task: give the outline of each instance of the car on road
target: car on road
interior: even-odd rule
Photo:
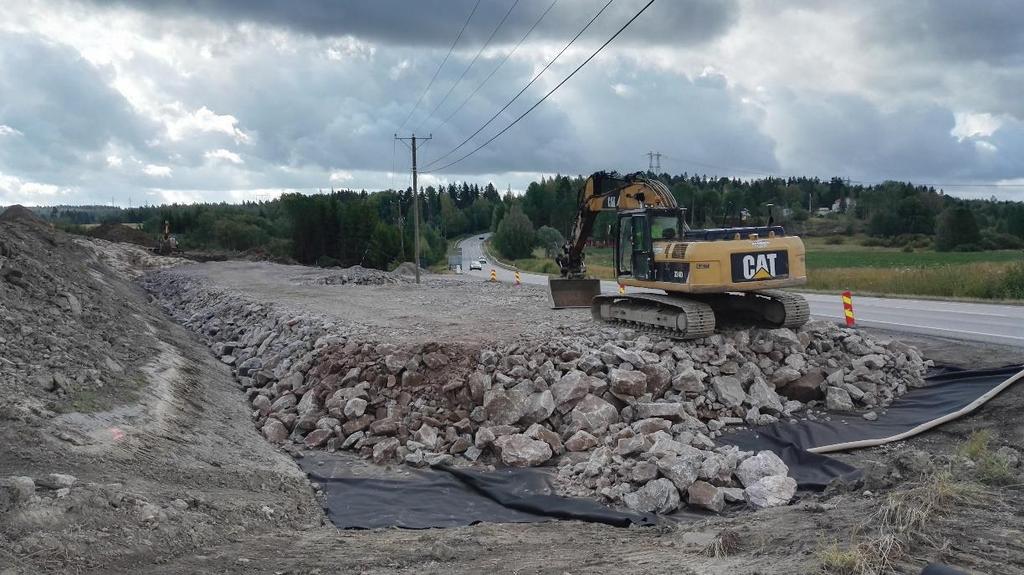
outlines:
[[[469,266],[469,270],[482,270],[483,268],[483,260],[474,260],[470,262]]]

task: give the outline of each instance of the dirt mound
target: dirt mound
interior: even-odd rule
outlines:
[[[5,222],[13,222],[18,221],[45,224],[45,221],[30,210],[20,205],[12,205],[0,213],[0,221]]]
[[[415,265],[411,262],[403,262],[391,272],[393,274],[406,277],[415,277],[416,270]],[[425,274],[429,272],[421,267],[421,274]]]
[[[408,278],[395,272],[388,272],[356,265],[339,270],[331,270],[325,273],[316,274],[310,277],[308,273],[297,279],[299,284],[314,285],[388,285],[408,282]]]
[[[121,224],[111,224],[103,224],[91,229],[87,233],[88,236],[113,242],[130,243],[148,247],[153,247],[157,244],[150,235],[139,229],[134,228]]]
[[[140,312],[127,303],[124,293],[130,286],[113,284],[109,279],[115,274],[93,253],[76,244],[74,237],[46,226],[0,226],[0,331],[5,337],[0,337],[0,376],[9,392],[0,399],[0,407],[11,400],[17,403],[25,399],[57,411],[80,407],[86,402],[118,397],[124,386],[132,386],[128,367],[149,353],[134,342],[142,327],[125,320]],[[8,209],[2,217],[31,222],[38,221],[28,210],[17,206]],[[101,333],[103,337],[85,337],[84,333]]]

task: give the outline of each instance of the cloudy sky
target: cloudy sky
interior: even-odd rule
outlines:
[[[1016,1],[909,0],[898,2],[658,0],[587,66],[503,136],[459,164],[436,170],[482,143],[543,96],[645,5],[647,0],[614,0],[580,37],[516,102],[463,148],[435,163],[492,117],[604,6],[606,0],[482,0],[281,0],[52,0],[17,0],[0,10],[0,204],[147,203],[266,199],[288,190],[311,192],[332,186],[372,190],[409,185],[409,151],[393,134],[434,135],[419,153],[425,182],[471,179],[520,190],[541,174],[646,169],[648,150],[662,152],[662,170],[748,177],[770,174],[836,176],[867,182],[894,179],[940,184],[951,194],[1024,199],[1024,12]]]

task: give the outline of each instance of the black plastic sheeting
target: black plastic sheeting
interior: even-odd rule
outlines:
[[[604,523],[615,526],[650,525],[656,522],[655,516],[618,511],[590,500],[563,497],[554,494],[549,469],[505,469],[486,472],[452,468],[440,468],[407,472],[411,479],[392,479],[338,476],[318,466],[322,460],[318,456],[298,460],[312,480],[320,484],[325,493],[328,518],[336,527],[362,529],[392,527],[416,529],[464,526],[482,522],[511,523],[538,522],[565,519]],[[784,422],[722,436],[720,442],[752,451],[772,450],[785,461],[801,489],[820,490],[836,479],[854,480],[861,474],[856,468],[826,456],[805,451],[810,448],[859,440],[889,437],[963,408],[1019,371],[1020,366],[996,369],[965,371],[948,369],[927,378],[928,386],[912,390],[892,403],[876,421],[870,422],[856,415],[845,417],[833,414],[832,421],[804,421],[794,424]],[[685,521],[690,515],[683,513],[672,519]],[[344,473],[345,465],[331,467]]]
[[[790,473],[801,489],[820,490],[837,478],[852,480],[858,478],[861,473],[856,468],[823,455],[804,451],[812,448],[861,440],[886,438],[899,434],[947,414],[960,410],[1020,371],[1021,365],[1001,368],[977,370],[961,370],[946,368],[926,379],[926,387],[912,389],[889,405],[876,421],[868,421],[856,414],[845,416],[833,414],[830,421],[801,421],[795,424],[784,422],[724,435],[718,439],[722,442],[735,445],[744,450],[758,451],[767,449],[776,452],[790,468]]]
[[[541,470],[527,469],[504,469],[487,472],[472,471],[446,467],[416,471],[411,479],[389,479],[358,477],[329,477],[307,470],[311,479],[321,485],[326,497],[325,509],[332,524],[342,529],[364,529],[390,527],[417,529],[464,526],[482,522],[505,523],[528,523],[564,519],[603,523],[620,527],[652,525],[657,521],[654,516],[617,511],[593,501],[554,495],[549,474]]]

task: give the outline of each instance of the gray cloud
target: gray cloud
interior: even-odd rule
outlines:
[[[476,0],[352,0],[341,2],[334,0],[309,0],[298,2],[283,0],[203,0],[181,3],[152,0],[90,0],[98,5],[127,7],[168,17],[212,19],[231,24],[251,23],[284,28],[320,36],[352,35],[363,39],[395,45],[426,46],[449,46],[473,7]],[[645,15],[643,33],[623,41],[683,45],[703,42],[720,35],[735,19],[738,8],[735,0],[688,0],[656,3]],[[571,37],[600,7],[600,3],[584,0],[560,0],[534,33],[534,39],[563,41]],[[479,46],[512,4],[512,0],[488,0],[481,2],[463,38],[464,45]],[[521,0],[509,17],[495,41],[500,43],[517,41],[549,5],[550,0]],[[602,16],[602,21],[619,27],[647,2],[618,0]]]
[[[11,130],[0,130],[0,201],[13,180],[65,187],[81,202],[133,198],[231,200],[273,188],[313,189],[339,185],[373,188],[406,182],[409,155],[392,137],[436,69],[474,0],[417,3],[373,2],[115,2],[96,0],[28,0],[0,17],[0,124]],[[669,171],[744,176],[759,174],[838,176],[871,181],[897,177],[926,181],[993,181],[1024,177],[1024,53],[1016,13],[994,1],[972,13],[953,4],[946,13],[929,3],[836,5],[818,1],[780,5],[660,1],[618,42],[505,135],[461,164],[429,178],[485,177],[520,188],[538,173],[586,173],[599,169],[644,169],[648,149],[663,152],[662,166]],[[487,1],[405,130],[435,136],[421,152],[421,168],[460,142],[505,103],[600,5],[580,0],[561,0],[532,40],[447,124],[425,119],[468,63],[511,1]],[[582,50],[571,52],[479,137],[447,160],[458,158],[515,118],[587,55]],[[444,118],[504,56],[503,49],[486,52],[438,112]],[[498,40],[517,39],[548,0],[522,0]],[[603,40],[643,2],[618,0],[587,37]],[[958,116],[991,112],[992,130],[958,138],[952,134]],[[835,34],[819,33],[836,21]],[[110,28],[110,39],[94,31]]]
[[[22,135],[5,138],[0,146],[0,166],[15,166],[21,174],[34,178],[43,178],[52,183],[67,185],[75,183],[78,168],[90,161],[89,154],[98,154],[110,143],[142,148],[144,141],[155,132],[153,123],[135,115],[124,97],[109,85],[112,79],[109,73],[88,63],[73,49],[27,34],[0,33],[0,112],[0,123],[15,128]]]

